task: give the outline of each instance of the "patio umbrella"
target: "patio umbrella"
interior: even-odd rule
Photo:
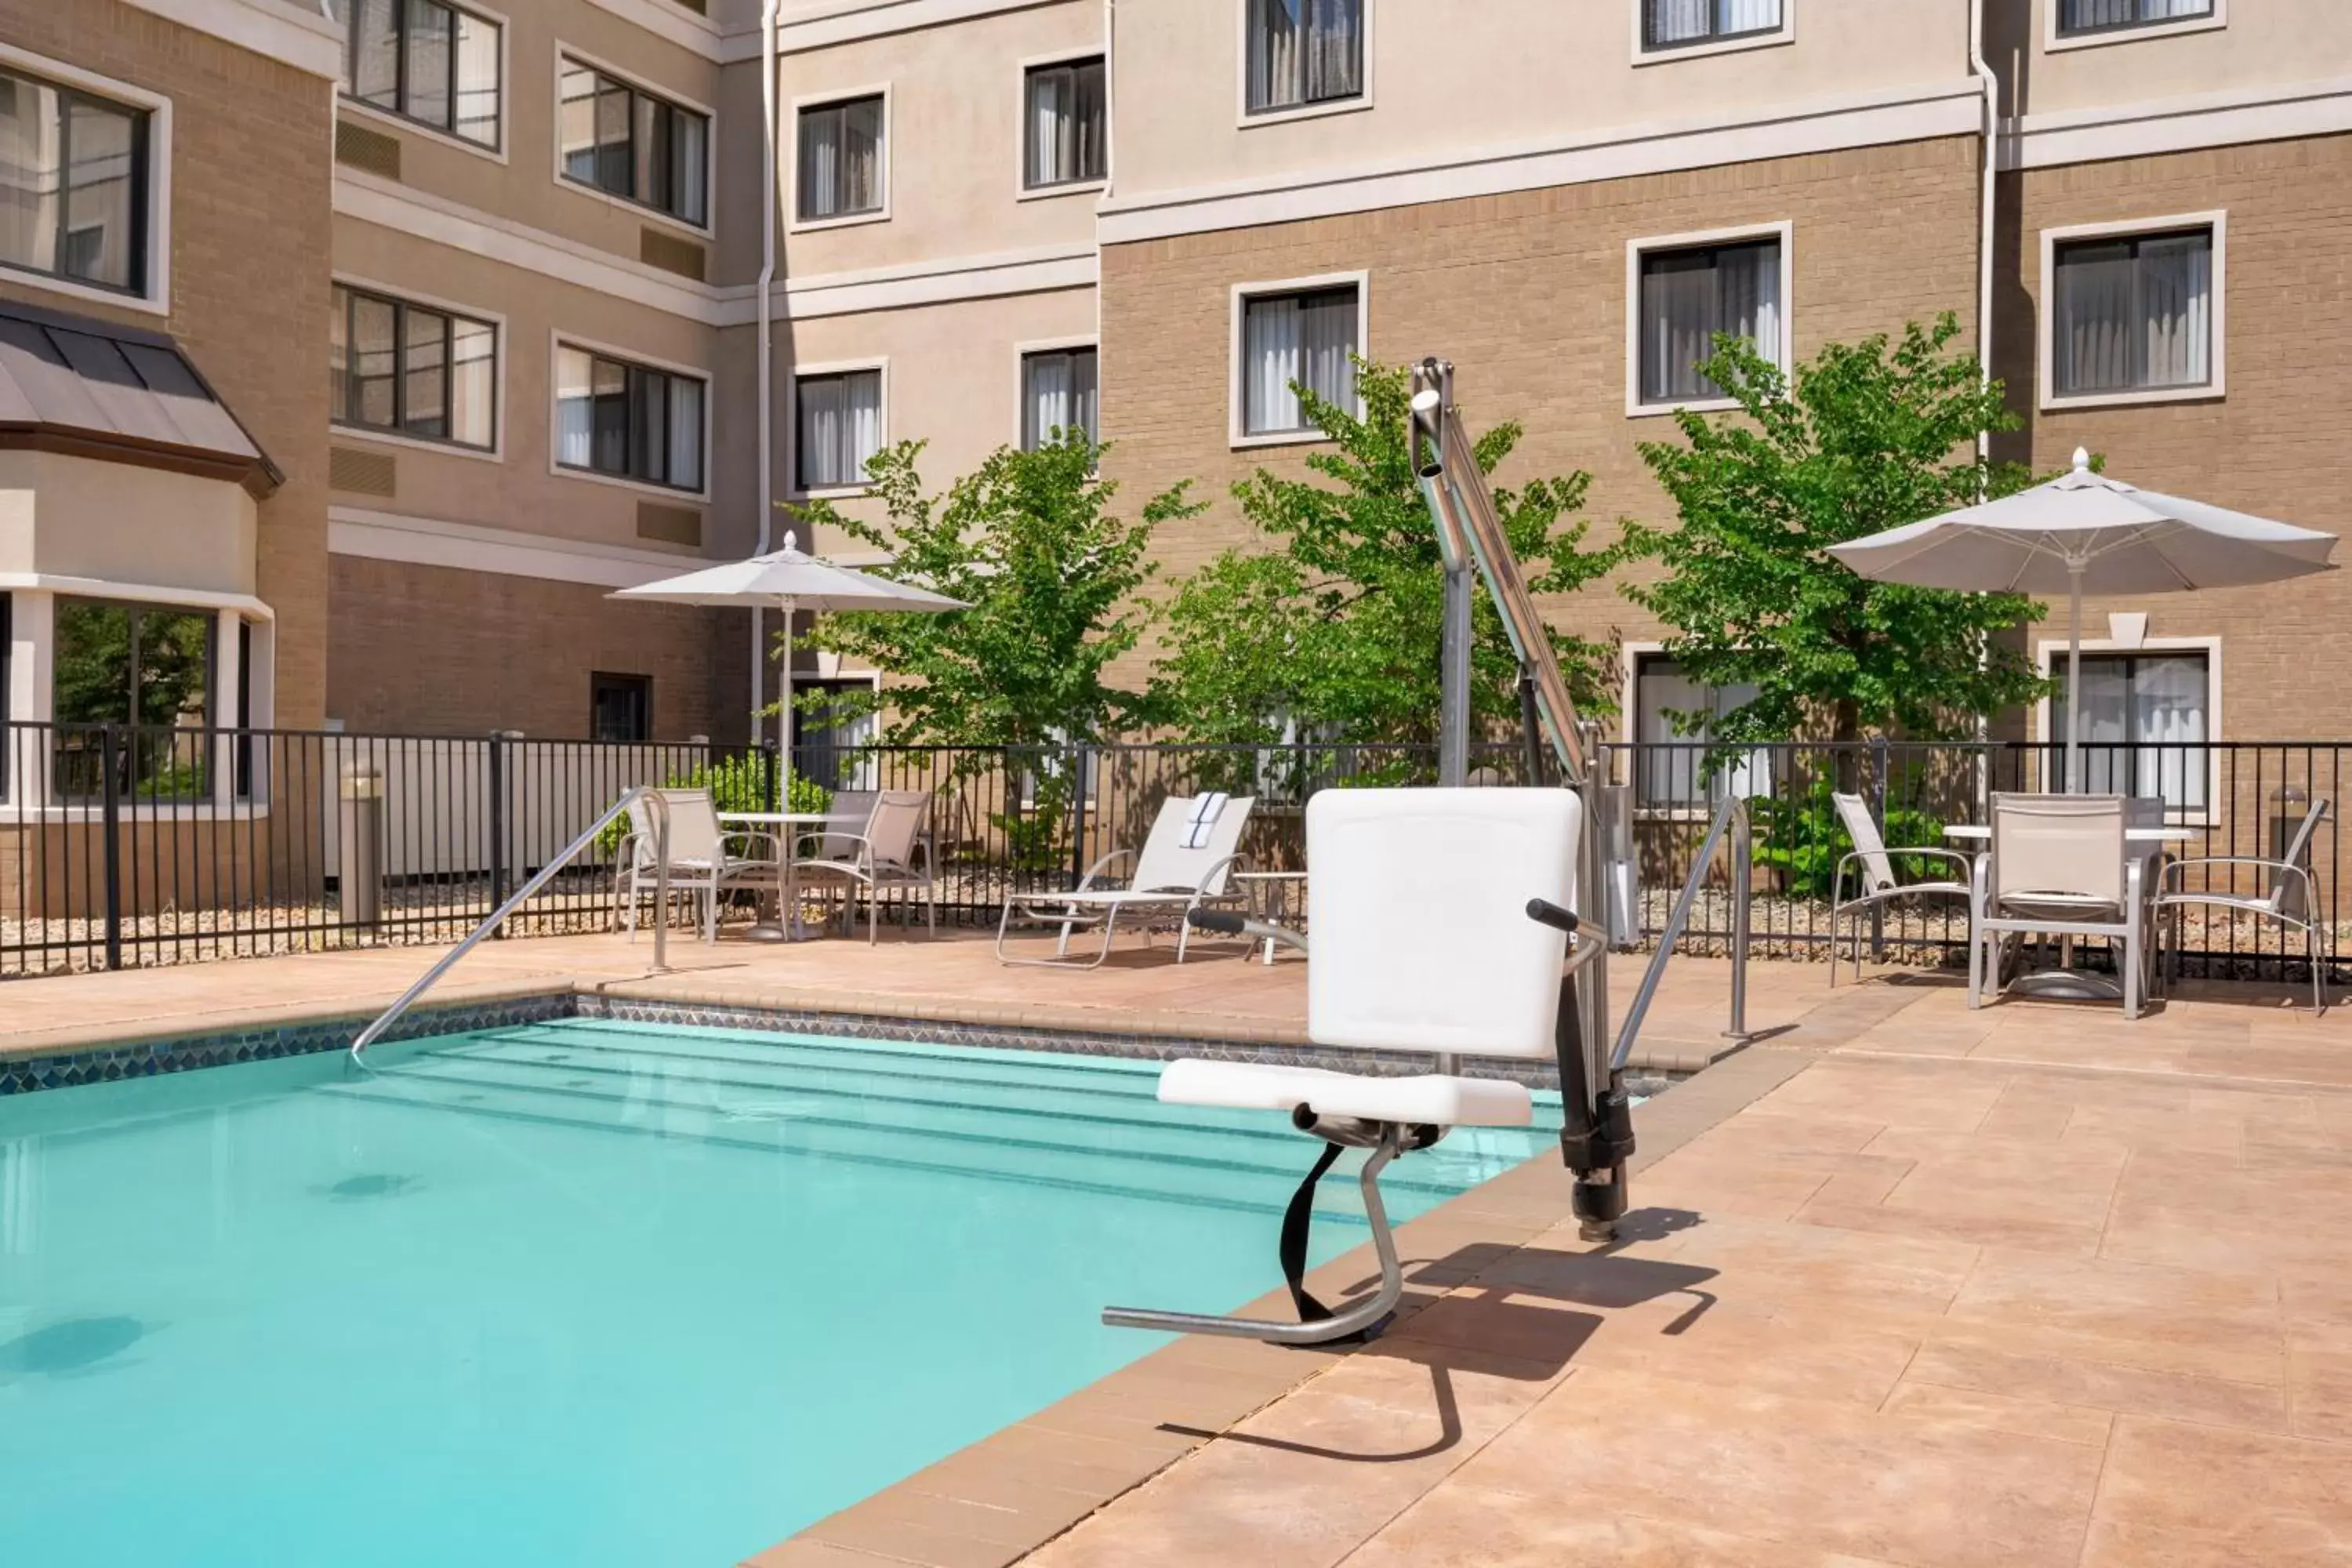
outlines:
[[[968,607],[964,602],[829,563],[798,550],[794,534],[786,533],[782,549],[752,558],[617,591],[608,596],[617,599],[711,607],[775,608],[782,613],[788,640],[795,611],[935,613]],[[778,728],[781,767],[779,810],[788,803],[792,767],[791,731],[793,674],[789,648],[784,658]]]
[[[2071,473],[2035,488],[1829,548],[1830,552],[1865,578],[1950,590],[2021,593],[2070,599],[2066,757],[2067,788],[2080,789],[2080,658],[2082,600],[2085,594],[2134,595],[2263,584],[2328,570],[2336,536],[2139,489],[2090,470],[2087,452],[2077,448]]]

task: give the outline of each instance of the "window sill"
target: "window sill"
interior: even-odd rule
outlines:
[[[1108,180],[1097,179],[1068,182],[1039,186],[1023,186],[1016,195],[1016,201],[1037,201],[1081,195],[1098,194],[1108,188]]]
[[[168,301],[151,293],[136,293],[92,284],[0,262],[0,280],[56,293],[77,300],[97,303],[166,317],[171,311]]]
[[[2110,28],[2070,36],[2053,32],[2045,38],[2045,53],[2057,53],[2222,29],[2228,25],[2225,15],[2215,15]]]
[[[482,448],[455,442],[436,440],[336,421],[330,424],[331,435],[336,439],[352,439],[473,460],[503,463],[503,447]]]
[[[891,214],[887,206],[880,210],[818,219],[793,219],[787,226],[787,233],[805,233],[851,227],[890,221]]]
[[[1370,110],[1374,106],[1373,97],[1368,92],[1357,96],[1289,108],[1251,111],[1244,108],[1236,122],[1241,130]]]
[[[709,224],[699,225],[618,193],[608,191],[559,171],[553,180],[558,186],[627,216],[662,225],[705,244],[715,243],[715,229]]]
[[[1792,45],[1796,41],[1793,26],[1785,25],[1778,31],[1727,37],[1709,43],[1645,47],[1636,37],[1631,63],[1636,68],[1664,65],[1679,61]]]
[[[2202,385],[2140,391],[2043,395],[2038,405],[2041,411],[2054,412],[2108,407],[2128,407],[2167,404],[2222,402],[2226,395],[2222,384],[2219,380]]]
[[[1255,434],[1234,432],[1230,435],[1230,449],[1237,450],[1262,447],[1331,443],[1333,439],[1318,428],[1302,430],[1259,433]]]
[[[337,115],[349,111],[403,134],[413,134],[504,166],[509,162],[503,142],[504,121],[502,114],[500,125],[501,142],[495,147],[475,142],[443,128],[358,100],[338,89],[336,104]]]
[[[711,498],[709,489],[691,490],[656,482],[613,475],[551,461],[550,470],[555,477],[600,484],[668,500],[679,503],[709,504]]]
[[[1669,416],[1683,411],[1703,414],[1737,411],[1743,405],[1736,399],[1727,397],[1667,403],[1629,402],[1626,411],[1627,418],[1646,418]]]
[[[795,502],[860,498],[871,494],[871,485],[862,484],[811,488],[786,489],[782,499]]]

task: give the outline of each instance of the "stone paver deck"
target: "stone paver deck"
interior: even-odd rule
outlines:
[[[2253,989],[2188,997],[2134,1025],[2098,1006],[2012,1002],[1972,1015],[1951,983],[1903,975],[1831,992],[1818,966],[1759,964],[1751,973],[1750,1024],[1781,1031],[1642,1108],[1633,1213],[1612,1247],[1577,1241],[1558,1163],[1536,1160],[1401,1228],[1413,1289],[1396,1328],[1351,1354],[1184,1341],[761,1554],[761,1568],[991,1567],[1025,1558],[1034,1568],[1628,1564],[1831,1568],[2352,1564],[2352,1007],[2315,1019]],[[1303,967],[1132,952],[1094,975],[1000,970],[974,941],[674,948],[680,973],[646,978],[647,948],[586,937],[486,946],[449,984],[452,996],[584,983],[641,993],[1063,1025],[1295,1037],[1303,1008]],[[369,1010],[420,972],[427,954],[401,950],[0,984],[0,1052],[209,1027],[246,1016]],[[1717,1052],[1724,967],[1679,960],[1655,1016],[1661,1051]],[[1362,1280],[1355,1254],[1318,1272],[1326,1300]]]

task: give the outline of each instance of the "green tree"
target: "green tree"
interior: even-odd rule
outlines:
[[[1191,742],[1263,745],[1282,741],[1286,724],[1300,734],[1357,744],[1434,744],[1439,721],[1444,573],[1437,538],[1415,477],[1407,437],[1408,371],[1358,361],[1361,416],[1297,388],[1307,416],[1334,445],[1306,458],[1313,479],[1286,479],[1262,468],[1232,492],[1259,538],[1252,548],[1228,551],[1176,586],[1153,691],[1171,727]],[[1588,525],[1562,521],[1582,506],[1591,475],[1582,472],[1490,489],[1496,512],[1537,595],[1571,593],[1607,571],[1622,557],[1619,547],[1581,550]],[[1517,721],[1517,663],[1501,622],[1482,589],[1474,604],[1474,710],[1478,728],[1489,731]],[[1613,708],[1605,647],[1556,632],[1553,646],[1580,704]],[[1481,471],[1489,476],[1519,442],[1521,426],[1506,422],[1475,441]]]
[[[918,465],[923,444],[909,440],[884,449],[867,463],[871,492],[887,519],[878,527],[823,502],[784,509],[808,523],[826,523],[890,555],[894,574],[966,602],[971,608],[937,615],[834,615],[818,618],[809,639],[816,647],[855,657],[886,672],[890,683],[879,696],[836,701],[829,710],[837,718],[887,706],[896,738],[908,743],[973,747],[1023,747],[1102,741],[1125,733],[1141,720],[1145,694],[1115,683],[1110,668],[1139,643],[1150,614],[1137,595],[1157,567],[1146,555],[1156,525],[1199,511],[1181,485],[1147,501],[1137,522],[1111,514],[1117,486],[1097,474],[1102,447],[1076,430],[1033,451],[1002,447],[940,498],[925,493]]]
[[[1787,375],[1743,340],[1721,335],[1704,373],[1740,405],[1719,418],[1677,410],[1683,442],[1644,442],[1640,453],[1679,510],[1676,528],[1633,527],[1633,547],[1661,561],[1665,575],[1623,591],[1675,630],[1664,649],[1702,686],[1754,688],[1757,696],[1712,721],[1710,738],[1729,746],[1789,738],[1819,724],[1840,742],[1874,731],[1949,738],[1971,731],[1977,718],[2034,699],[2045,684],[2008,633],[2042,615],[2024,595],[1929,590],[1866,580],[1827,553],[1828,547],[2022,488],[2032,478],[2021,466],[1979,461],[1978,433],[2015,428],[2000,384],[1983,384],[1975,357],[1950,350],[1959,324],[1948,311],[1930,328],[1912,322],[1896,342],[1884,335],[1824,350]]]

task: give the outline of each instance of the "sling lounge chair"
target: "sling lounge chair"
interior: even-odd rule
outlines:
[[[999,962],[1011,965],[1097,968],[1108,956],[1117,921],[1122,913],[1171,916],[1179,923],[1177,962],[1184,962],[1191,930],[1185,920],[1193,909],[1231,899],[1229,878],[1239,859],[1238,848],[1255,798],[1206,795],[1164,800],[1141,851],[1117,850],[1101,858],[1087,870],[1076,889],[1066,892],[1009,892],[1003,908],[995,949]],[[1055,954],[1050,958],[1014,957],[1005,952],[1005,938],[1015,917],[1060,925]],[[1067,952],[1074,929],[1099,923],[1102,931],[1100,948],[1090,960],[1071,959]],[[1104,887],[1099,882],[1111,865],[1132,856],[1136,868],[1126,888]]]

